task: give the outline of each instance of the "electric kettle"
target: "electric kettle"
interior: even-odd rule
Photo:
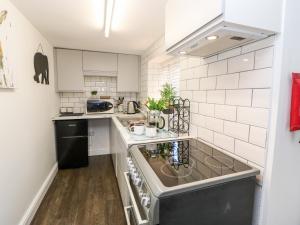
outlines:
[[[134,114],[138,112],[138,103],[134,101],[129,101],[127,104],[127,114]]]

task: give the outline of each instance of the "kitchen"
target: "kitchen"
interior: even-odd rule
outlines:
[[[59,1],[39,1],[1,0],[0,5],[0,67],[0,99],[3,104],[1,112],[1,199],[0,224],[166,224],[244,224],[263,225],[300,224],[299,207],[300,184],[295,174],[300,156],[298,146],[300,138],[297,125],[297,78],[300,69],[297,15],[300,5],[297,1],[276,0],[250,1],[217,0],[211,1],[180,0],[130,1],[123,0]]]

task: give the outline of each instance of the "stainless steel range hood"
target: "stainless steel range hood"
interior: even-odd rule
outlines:
[[[195,56],[206,57],[212,55],[249,43],[268,37],[271,33],[256,29],[246,28],[242,26],[234,25],[232,24],[220,23],[211,28],[206,30],[202,29],[194,33],[172,47],[167,50],[168,54],[176,55],[180,55],[185,54]],[[214,40],[210,40],[207,38],[213,36],[218,38]]]

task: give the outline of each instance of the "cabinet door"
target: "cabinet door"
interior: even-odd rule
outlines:
[[[74,50],[60,49],[56,49],[57,83],[57,91],[62,92],[83,92],[84,90],[84,80],[82,68],[82,51]]]
[[[166,49],[168,49],[188,36],[223,13],[223,0],[183,0],[168,0],[166,5],[165,18],[165,39]]]
[[[120,92],[139,92],[139,84],[140,64],[140,57],[135,55],[131,55],[119,54],[118,57],[118,68],[117,87],[117,91]]]
[[[97,76],[116,76],[117,74],[117,55],[118,54],[87,51],[83,51],[83,67],[84,75]]]

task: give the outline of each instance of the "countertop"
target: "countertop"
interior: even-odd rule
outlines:
[[[118,118],[125,119],[135,118],[140,117],[144,117],[144,113],[130,114],[118,113],[114,113],[112,114],[84,114],[81,116],[57,116],[52,119],[53,121],[66,120],[73,120],[88,119],[86,120],[93,119],[111,119],[115,125],[118,129],[125,144],[129,147],[133,145],[146,143],[159,142],[163,142],[172,140],[183,139],[189,139],[194,137],[186,135],[184,136],[163,138],[159,137],[140,140],[135,139],[133,135],[131,134],[127,128],[122,125]]]

